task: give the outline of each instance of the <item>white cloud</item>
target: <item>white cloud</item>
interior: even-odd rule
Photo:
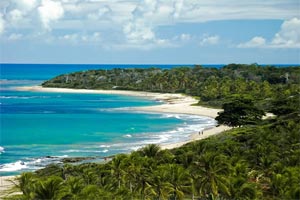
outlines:
[[[219,43],[220,37],[217,35],[214,35],[210,36],[206,36],[200,41],[200,45],[202,46],[209,45],[215,45]]]
[[[93,20],[97,20],[106,18],[107,19],[111,17],[112,13],[112,11],[110,7],[109,6],[105,6],[100,8],[96,11],[96,12],[88,14],[87,17],[88,19]]]
[[[179,1],[175,1],[174,6],[174,11],[173,15],[175,19],[180,17],[183,6],[184,1],[182,0],[177,0]]]
[[[283,21],[285,22],[281,25],[281,29],[277,34],[276,32],[275,36],[272,41],[271,44],[272,47],[283,48],[300,48],[300,19],[296,18],[292,18],[294,19]]]
[[[237,46],[240,48],[250,48],[259,47],[263,47],[266,45],[266,41],[265,38],[258,36],[257,36],[253,38],[249,41],[245,43],[242,43]]]
[[[155,35],[151,28],[145,25],[143,20],[137,20],[133,22],[130,22],[124,26],[123,30],[125,35],[129,42],[134,43],[143,43],[144,41],[148,41],[155,40]]]
[[[286,19],[294,17],[299,15],[299,5],[296,1],[290,0],[263,1],[259,0],[244,1],[238,0],[223,0],[205,1],[185,0],[181,10],[181,14],[178,20],[182,22],[203,22],[215,20],[223,20],[246,19]]]
[[[18,10],[19,9],[15,9],[11,11],[8,13],[8,20],[12,23],[18,23],[21,19],[22,21],[23,15],[22,11]]]
[[[139,47],[140,45],[144,46],[146,42],[147,43],[150,44],[155,43],[156,39],[156,37],[151,25],[150,21],[146,20],[148,18],[152,15],[155,11],[157,7],[157,1],[155,0],[145,0],[138,4],[132,13],[132,18],[128,22],[123,25],[123,32],[125,36],[127,45],[131,46],[132,47]]]
[[[187,41],[191,40],[191,35],[186,33],[184,33],[180,35],[180,39],[183,41]]]
[[[9,35],[8,40],[12,40],[13,41],[22,39],[23,35],[18,33],[13,33]]]
[[[102,37],[108,39],[112,46],[121,43],[125,46],[141,47],[150,46],[152,48],[156,46],[161,47],[170,46],[170,43],[175,43],[176,46],[192,39],[189,33],[176,36],[177,41],[172,38],[163,38],[157,31],[163,26],[172,26],[176,24],[189,23],[198,23],[216,20],[249,19],[282,19],[284,20],[299,16],[298,5],[294,0],[285,0],[267,1],[253,0],[249,1],[231,0],[200,1],[194,0],[0,0],[0,12],[3,12],[3,17],[0,26],[3,32],[5,23],[5,28],[8,32],[6,36],[19,30],[26,29],[26,35],[32,33],[40,32],[41,27],[49,31],[44,34],[52,34],[51,31],[61,30],[63,34],[73,32],[101,32]],[[295,37],[290,35],[285,32],[279,32],[272,42],[272,46],[292,46],[287,44]],[[219,36],[212,35],[201,39],[200,45],[212,45],[219,43]],[[292,26],[287,23],[287,27]]]
[[[300,48],[300,19],[296,18],[295,18],[288,20],[284,21],[279,32],[275,34],[275,35],[271,41],[272,42],[267,42],[265,38],[258,36],[257,36],[253,38],[249,41],[238,45],[239,48]]]
[[[28,11],[33,9],[36,6],[37,2],[36,0],[12,0],[17,6],[17,8],[21,9],[19,10],[24,10]]]
[[[88,34],[76,33],[70,34],[66,34],[62,36],[58,37],[58,39],[65,42],[69,42],[73,44],[76,44],[84,42],[85,43],[92,43],[90,42],[96,43],[102,41],[101,34],[98,32],[93,32],[95,33]]]
[[[38,11],[40,16],[41,21],[43,25],[47,30],[51,30],[50,23],[59,19],[64,16],[64,10],[62,6],[61,2],[49,0],[42,0],[42,4],[38,7]]]
[[[0,35],[4,32],[5,24],[5,22],[2,15],[1,14],[0,12]]]
[[[299,16],[299,5],[293,0],[286,0],[266,1],[262,2],[258,0],[247,1],[233,0],[198,1],[190,0],[136,0],[1,0],[7,2],[2,4],[7,13],[15,9],[22,11],[22,16],[30,21],[37,21],[35,19],[39,14],[45,27],[49,28],[50,22],[61,18],[65,13],[66,17],[59,21],[63,24],[70,25],[73,19],[78,19],[82,23],[73,23],[73,29],[82,30],[82,24],[88,24],[91,20],[95,21],[108,20],[104,16],[110,13],[109,18],[111,22],[111,27],[122,26],[132,19],[139,18],[144,20],[151,25],[152,29],[162,25],[171,25],[176,23],[195,22],[203,22],[215,20],[248,19],[287,19]],[[37,27],[31,23],[27,24],[33,29]],[[94,29],[99,29],[100,26],[94,26]],[[54,24],[51,28],[57,28]]]

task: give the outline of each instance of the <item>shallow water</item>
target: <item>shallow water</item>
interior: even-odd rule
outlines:
[[[75,94],[16,91],[11,87],[17,86],[34,85],[42,83],[39,77],[46,79],[61,73],[62,69],[47,69],[48,75],[42,74],[43,71],[28,68],[31,73],[21,73],[27,69],[20,70],[20,66],[17,66],[14,74],[10,68],[8,73],[1,71],[0,110],[1,115],[0,166],[0,175],[7,175],[17,174],[24,171],[38,169],[50,163],[60,162],[61,157],[90,156],[101,157],[122,152],[129,152],[150,143],[171,143],[186,140],[189,134],[214,125],[215,121],[211,118],[180,114],[147,113],[129,110],[129,107],[156,105],[161,103],[146,98],[117,95],[89,94]],[[3,70],[6,66],[1,66]]]

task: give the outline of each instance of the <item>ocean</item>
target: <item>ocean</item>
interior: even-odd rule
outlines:
[[[62,157],[97,157],[96,161],[101,161],[103,157],[120,153],[127,153],[152,143],[161,144],[167,144],[187,140],[189,135],[194,132],[215,125],[215,121],[210,118],[191,115],[158,113],[148,113],[129,110],[130,107],[157,105],[162,103],[148,98],[117,95],[91,94],[49,93],[42,92],[16,91],[13,87],[38,85],[46,80],[65,73],[93,69],[104,69],[138,67],[140,68],[155,67],[169,69],[177,65],[61,65],[1,64],[0,79],[0,118],[0,175],[15,175],[25,171],[31,171],[39,169],[51,163],[59,163]]]

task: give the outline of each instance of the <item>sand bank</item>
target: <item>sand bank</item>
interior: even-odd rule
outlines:
[[[142,107],[135,107],[131,109],[134,110],[149,112],[171,113],[186,114],[190,114],[194,115],[205,116],[215,118],[221,110],[199,106],[192,106],[199,101],[192,97],[181,94],[159,93],[136,91],[112,90],[101,90],[79,89],[55,88],[47,88],[39,86],[31,86],[29,87],[18,87],[14,89],[24,91],[52,92],[65,93],[71,93],[94,94],[113,94],[142,97],[164,102],[165,103],[161,105]],[[195,133],[191,134],[188,141],[180,142],[166,145],[162,145],[162,149],[168,149],[175,148],[192,141],[206,138],[210,136],[215,135],[231,128],[227,126],[220,126],[218,127],[214,127],[204,131],[203,134]]]

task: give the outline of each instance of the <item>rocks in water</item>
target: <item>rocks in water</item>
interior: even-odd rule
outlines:
[[[61,159],[61,162],[66,163],[75,163],[87,160],[92,160],[96,158],[94,157],[69,157]]]

